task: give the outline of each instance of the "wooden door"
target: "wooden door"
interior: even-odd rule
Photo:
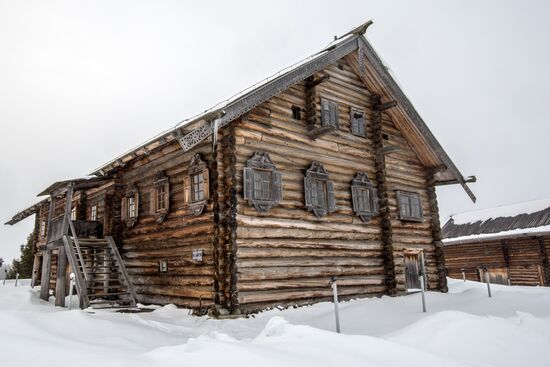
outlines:
[[[419,272],[419,258],[417,254],[405,254],[405,281],[407,290],[416,289],[421,289],[420,283]]]

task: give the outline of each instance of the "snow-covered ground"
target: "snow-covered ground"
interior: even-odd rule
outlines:
[[[499,366],[550,366],[550,288],[492,286],[493,297],[488,299],[485,284],[449,280],[451,291],[447,294],[427,292],[428,313],[422,314],[419,294],[393,298],[366,299],[340,303],[342,335],[334,332],[333,303],[325,303],[294,309],[268,311],[247,319],[221,320],[189,316],[188,311],[171,306],[159,307],[150,313],[124,314],[106,310],[67,310],[39,300],[26,281],[24,286],[14,287],[13,282],[0,287],[0,364],[8,366],[164,366],[254,366],[424,366]]]

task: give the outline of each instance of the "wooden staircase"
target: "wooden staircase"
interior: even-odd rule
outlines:
[[[136,305],[135,291],[128,278],[127,272],[115,242],[109,235],[104,238],[78,238],[74,236],[64,235],[63,242],[70,265],[75,275],[75,285],[80,301],[80,308],[90,307],[99,308],[132,307]]]

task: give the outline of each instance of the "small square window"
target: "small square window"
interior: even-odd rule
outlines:
[[[423,218],[420,195],[417,193],[401,191],[397,191],[397,196],[399,216],[401,220],[417,221],[421,222]]]
[[[191,175],[192,179],[192,202],[194,203],[199,202],[205,199],[204,182],[204,174],[200,173],[198,174]]]
[[[366,136],[365,121],[365,116],[364,111],[362,111],[358,109],[352,108],[351,110],[350,117],[351,131],[353,135],[364,137]]]
[[[293,119],[297,120],[301,120],[301,108],[298,106],[294,106],[293,104],[292,109],[292,111]]]
[[[160,260],[159,263],[159,272],[167,272],[168,270],[167,265],[167,261],[165,260]]]
[[[167,200],[166,189],[165,185],[159,185],[156,190],[156,205],[157,203],[156,211],[162,211],[166,209],[167,207],[166,198]]]
[[[70,216],[72,221],[77,220],[77,210],[76,206],[74,208],[73,206],[71,210],[71,214]]]
[[[339,113],[338,108],[338,103],[324,99],[321,99],[321,122],[323,127],[332,127],[336,129],[338,128]]]
[[[136,201],[135,196],[131,196],[129,197],[128,198],[128,207],[127,205],[128,211],[128,218],[134,218],[137,216],[136,207]]]
[[[40,235],[41,237],[45,237],[46,229],[46,222],[45,220],[41,220],[40,227]]]

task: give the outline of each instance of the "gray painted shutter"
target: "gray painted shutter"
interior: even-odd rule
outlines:
[[[334,212],[336,209],[334,189],[333,183],[331,181],[327,181],[327,202],[328,200],[327,206],[328,212]]]
[[[410,197],[411,207],[411,217],[418,219],[421,219],[420,199],[418,196],[412,196]]]
[[[358,205],[357,201],[358,195],[358,191],[356,186],[352,186],[352,199],[353,209],[356,213],[358,210]]]
[[[272,197],[275,203],[275,204],[279,204],[282,200],[282,176],[280,172],[274,171],[273,174],[273,193]]]
[[[378,213],[379,209],[378,198],[377,194],[377,190],[376,188],[372,188],[370,189],[371,191],[372,205],[373,213]]]
[[[330,125],[336,127],[337,129],[338,125],[338,104],[335,102],[330,102]]]
[[[248,167],[245,167],[243,173],[243,197],[250,200],[253,199],[253,169]]]
[[[331,113],[330,102],[326,100],[322,100],[321,103],[321,116],[322,124],[323,126],[327,126],[331,125]]]
[[[306,207],[310,207],[312,205],[311,202],[311,187],[310,180],[308,177],[304,177],[304,195],[305,205]]]
[[[183,189],[184,205],[189,205],[191,201],[190,184],[190,180],[188,175],[185,175],[183,179]]]

